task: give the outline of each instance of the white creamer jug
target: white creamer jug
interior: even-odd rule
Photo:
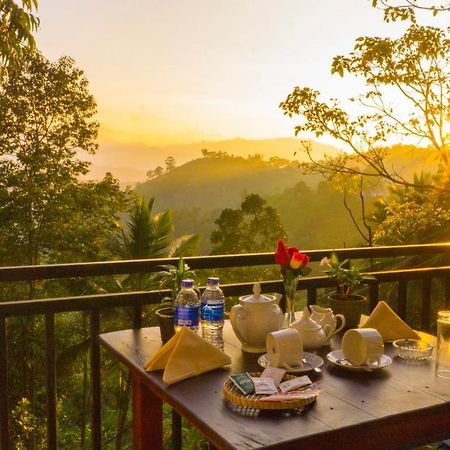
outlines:
[[[266,334],[277,331],[281,328],[283,320],[283,314],[281,309],[278,305],[280,297],[273,295],[261,295],[261,288],[259,283],[255,283],[253,287],[253,295],[239,297],[239,304],[234,306],[231,310],[230,315],[231,324],[235,333],[242,345],[242,350],[251,353],[262,353],[266,351]]]
[[[331,326],[327,324],[323,326],[323,327],[310,317],[311,314],[307,306],[303,310],[303,314],[301,319],[290,325],[298,331],[303,340],[303,345],[305,350],[315,350],[326,344],[331,336]]]
[[[327,342],[328,345],[332,336],[333,336],[344,328],[346,323],[345,318],[342,314],[334,314],[331,308],[324,308],[317,305],[311,305],[310,308],[312,312],[311,314],[311,318],[323,327],[323,326],[328,324],[331,328],[331,332]],[[337,322],[339,318],[341,322],[339,327],[337,327]]]

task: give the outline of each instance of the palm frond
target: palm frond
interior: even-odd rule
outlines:
[[[170,244],[172,235],[174,229],[172,219],[172,214],[170,210],[163,213],[156,215],[152,220],[151,230],[152,236],[151,252],[154,257],[162,257],[167,255],[167,250]]]
[[[169,246],[167,256],[170,257],[191,256],[197,253],[199,249],[202,239],[202,234],[195,234],[193,235],[184,235],[172,241]]]

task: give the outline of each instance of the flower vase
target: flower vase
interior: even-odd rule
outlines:
[[[284,317],[283,328],[289,328],[295,320],[295,294],[297,290],[298,277],[291,278],[285,278],[283,284],[284,284],[285,312]]]

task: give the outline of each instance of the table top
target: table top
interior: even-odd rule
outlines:
[[[329,449],[336,448],[380,449],[419,445],[450,437],[450,381],[434,376],[434,363],[432,359],[420,364],[406,363],[395,357],[391,366],[376,371],[360,373],[343,369],[330,363],[325,357],[328,352],[340,348],[340,337],[335,336],[330,346],[324,347],[318,352],[325,361],[320,374],[310,371],[307,376],[320,383],[321,393],[315,402],[299,415],[273,411],[263,411],[258,416],[252,415],[246,416],[233,410],[223,398],[222,387],[229,374],[263,370],[257,363],[258,354],[244,353],[228,322],[224,326],[225,352],[232,357],[232,366],[215,370],[167,387],[162,381],[162,371],[146,373],[144,367],[147,360],[161,345],[158,327],[119,331],[100,335],[100,342],[116,357],[130,369],[141,376],[142,382],[193,424],[218,448],[231,449],[263,449],[276,448],[285,449],[312,446]],[[393,356],[392,344],[385,344],[385,353]],[[423,333],[423,338],[429,341],[435,339]]]

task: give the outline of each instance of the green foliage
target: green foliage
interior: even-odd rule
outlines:
[[[12,0],[0,0],[0,80],[7,75],[4,68],[12,74],[17,73],[20,69],[21,61],[26,54],[35,50],[35,40],[32,33],[37,30],[39,23],[39,19],[32,13],[38,8],[38,4],[37,0],[21,0],[21,6],[16,2]]]
[[[181,282],[185,279],[195,279],[197,275],[195,271],[190,269],[190,268],[185,262],[181,256],[179,259],[178,265],[161,265],[162,270],[156,274],[156,277],[159,282],[159,286],[160,290],[168,288],[171,292],[171,296],[162,298],[162,304],[166,304],[168,306],[173,306],[176,297],[181,288]]]
[[[281,224],[278,213],[273,207],[269,206],[263,198],[256,194],[248,194],[241,204],[241,208],[235,210],[228,208],[222,211],[219,217],[216,221],[217,229],[212,232],[211,237],[211,241],[213,248],[213,254],[256,252],[270,251],[276,241],[286,234]]]
[[[118,211],[126,207],[125,195],[121,192],[117,180],[108,175],[100,182],[81,183],[78,178],[87,172],[88,164],[77,157],[78,153],[95,151],[98,124],[93,118],[96,111],[95,100],[88,91],[87,81],[71,59],[64,56],[53,64],[37,53],[28,57],[20,73],[7,79],[0,91],[0,224],[0,261],[4,264],[36,264],[41,262],[91,260],[98,258],[102,240],[112,231]]]
[[[363,78],[368,88],[358,99],[359,104],[367,109],[367,113],[352,117],[334,98],[328,102],[321,101],[319,92],[313,89],[296,87],[280,106],[288,117],[299,116],[301,122],[296,128],[296,133],[313,133],[317,136],[328,135],[340,141],[348,151],[336,157],[328,157],[319,162],[312,157],[310,148],[306,145],[306,151],[313,163],[305,166],[315,173],[320,173],[329,177],[338,174],[355,174],[383,178],[391,182],[412,187],[415,182],[405,178],[386,163],[387,154],[385,146],[388,141],[404,136],[432,145],[443,172],[447,174],[449,163],[449,137],[444,128],[449,113],[450,87],[450,42],[448,30],[412,24],[404,35],[397,39],[374,37],[362,37],[357,39],[353,51],[348,55],[334,57],[331,71],[342,76],[346,73]],[[404,117],[388,102],[393,90],[398,92],[408,106],[409,115]],[[435,185],[428,185],[428,189],[440,189]]]
[[[374,237],[375,243],[382,245],[402,245],[422,243],[445,242],[450,239],[450,197],[447,191],[431,194],[425,190],[411,188],[391,191],[391,198],[387,200],[384,210],[385,218],[378,227]]]
[[[107,240],[107,245],[110,256],[126,260],[131,259],[149,259],[163,257],[187,256],[197,253],[202,238],[199,234],[182,236],[173,240],[174,227],[172,221],[172,212],[168,210],[160,214],[152,215],[155,199],[151,198],[148,203],[141,197],[135,203],[125,229],[121,224],[118,230]],[[156,282],[154,275],[146,274],[129,274],[121,284],[123,290],[142,290],[154,288]]]
[[[361,272],[362,269],[354,265],[352,265],[348,259],[341,262],[338,256],[334,251],[329,258],[323,258],[321,262],[321,266],[326,266],[329,268],[324,273],[337,284],[337,292],[341,298],[345,299],[349,296],[352,289],[360,284],[364,280],[374,279],[373,277],[366,275]]]
[[[419,0],[409,0],[405,2],[401,0],[372,0],[372,6],[376,8],[380,8],[384,10],[384,20],[387,22],[394,22],[398,20],[403,21],[409,20],[413,23],[416,23],[416,11],[428,11],[434,16],[441,12],[450,11],[450,3],[438,3],[422,2]]]

